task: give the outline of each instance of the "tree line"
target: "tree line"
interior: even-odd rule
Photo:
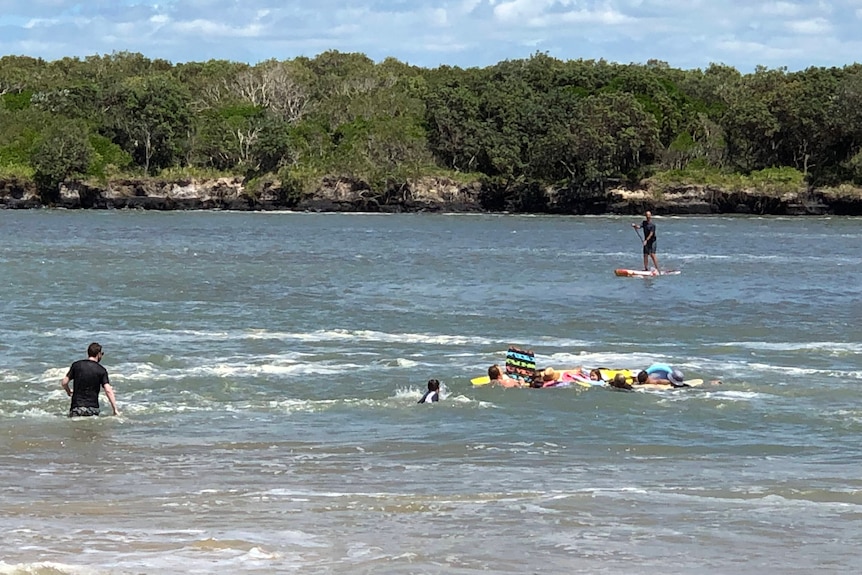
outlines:
[[[312,58],[264,61],[255,65],[219,60],[176,64],[130,52],[50,61],[22,56],[0,57],[0,176],[31,178],[48,197],[65,179],[182,174],[240,174],[252,181],[278,179],[287,193],[303,193],[325,176],[342,176],[363,181],[378,193],[411,179],[429,175],[485,181],[502,188],[537,189],[553,184],[585,193],[612,179],[634,181],[669,173],[749,174],[769,170],[793,174],[809,185],[862,184],[862,64],[790,72],[762,67],[747,75],[720,63],[696,70],[675,69],[660,61],[637,64],[555,59],[543,53],[482,68],[440,67],[428,70],[389,58],[377,64],[362,54],[329,51]]]

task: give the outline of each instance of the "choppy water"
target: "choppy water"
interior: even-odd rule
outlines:
[[[482,216],[0,211],[0,539],[0,573],[286,573],[319,574],[626,573],[856,573],[862,557],[862,401],[858,395],[862,378],[862,230],[858,220],[837,218],[658,218],[659,262],[683,274],[648,280],[613,277],[613,268],[640,266],[639,242],[629,224],[639,218]],[[724,380],[721,387],[674,392],[618,393],[603,389],[473,389],[468,380],[503,359],[509,343],[533,347],[541,365],[640,367],[656,359],[672,363],[692,377]],[[123,416],[70,421],[59,380],[92,340],[101,342]],[[430,376],[444,381],[443,401],[431,406],[415,405]]]

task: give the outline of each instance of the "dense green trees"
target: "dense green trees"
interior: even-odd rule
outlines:
[[[246,64],[217,60],[176,65],[127,52],[50,62],[21,56],[0,57],[0,173],[32,176],[48,194],[64,179],[78,177],[104,178],[119,174],[157,175],[166,169],[205,170],[256,177],[274,173],[297,188],[314,186],[323,176],[344,176],[364,181],[380,194],[396,183],[427,174],[486,180],[501,193],[501,205],[508,205],[507,190],[535,190],[549,184],[573,191],[602,187],[607,180],[636,179],[670,171],[701,170],[743,174],[776,168],[795,170],[811,184],[862,183],[862,65],[799,71],[760,68],[750,75],[716,63],[704,70],[677,70],[658,60],[635,66],[596,61],[562,61],[543,54],[481,68],[418,68],[390,59],[377,64],[363,55],[330,51],[311,58]]]
[[[89,140],[86,126],[82,121],[62,118],[53,119],[34,142],[30,162],[34,170],[34,177],[44,196],[51,198],[56,192],[60,183],[69,177],[85,173],[95,152]]]

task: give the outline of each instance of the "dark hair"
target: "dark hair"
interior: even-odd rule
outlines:
[[[639,384],[643,384],[647,382],[648,380],[648,374],[644,369],[637,374],[637,380]]]
[[[491,380],[498,379],[501,375],[501,370],[499,366],[495,364],[488,368],[488,375]]]
[[[429,379],[427,386],[429,391],[439,391],[440,383],[437,379]]]
[[[95,357],[102,352],[102,346],[98,343],[94,342],[89,345],[87,351],[88,357]]]
[[[611,381],[610,384],[613,387],[621,389],[632,389],[632,386],[628,383],[625,375],[621,373],[617,373]]]

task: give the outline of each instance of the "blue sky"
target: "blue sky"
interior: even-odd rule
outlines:
[[[486,67],[502,60],[527,57],[538,51],[562,59],[598,59],[626,63],[660,59],[679,69],[701,68],[719,62],[749,73],[758,65],[798,70],[813,66],[842,66],[862,60],[862,0],[759,1],[755,0],[159,0],[0,0],[0,55],[25,55],[49,59],[129,51],[177,62],[223,59],[253,63],[273,58],[281,60],[333,50],[364,53],[376,61],[389,57],[427,68],[442,65]]]

